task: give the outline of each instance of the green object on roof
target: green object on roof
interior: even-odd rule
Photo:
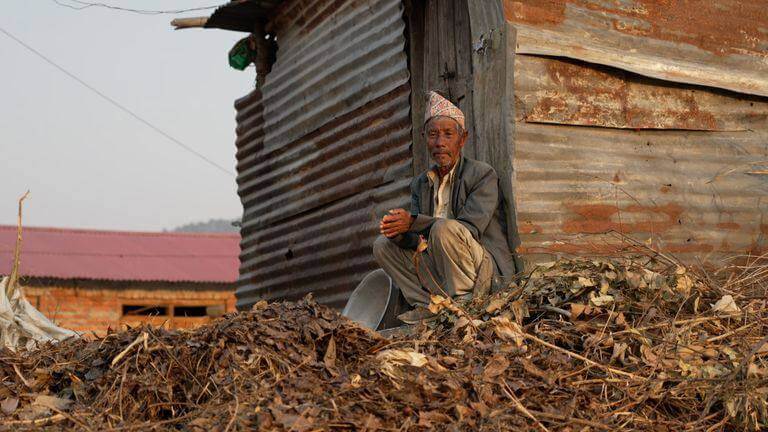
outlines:
[[[229,51],[229,65],[233,68],[240,70],[246,69],[248,65],[252,63],[256,57],[256,52],[253,48],[251,50],[250,35],[238,41]]]

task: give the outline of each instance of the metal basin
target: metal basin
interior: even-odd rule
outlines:
[[[366,275],[352,293],[342,312],[343,315],[365,327],[375,330],[379,330],[398,326],[403,324],[395,317],[406,309],[407,305],[399,290],[394,284],[389,276],[381,269],[377,269]]]

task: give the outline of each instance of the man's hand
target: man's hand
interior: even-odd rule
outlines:
[[[410,213],[400,207],[399,209],[391,209],[381,220],[380,225],[380,233],[389,238],[395,237],[408,231],[412,223],[412,219]]]

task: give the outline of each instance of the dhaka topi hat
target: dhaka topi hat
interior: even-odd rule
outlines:
[[[463,129],[465,129],[465,118],[462,111],[448,100],[436,92],[430,91],[428,94],[425,117],[425,124],[434,117],[442,116],[454,119],[461,127]]]

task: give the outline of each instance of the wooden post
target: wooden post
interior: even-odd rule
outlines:
[[[422,133],[422,126],[424,121],[425,101],[426,94],[424,74],[425,10],[425,2],[421,0],[405,0],[405,7],[408,38],[407,42],[411,92],[410,98],[411,108],[412,130],[412,172],[414,177],[420,174],[427,169],[429,161],[424,137]]]
[[[261,88],[265,82],[266,76],[270,70],[270,45],[266,39],[265,26],[264,21],[257,21],[253,30],[253,38],[255,39],[256,47],[256,61],[255,63],[257,76],[256,77],[257,88]]]
[[[12,266],[6,287],[6,297],[11,298],[14,291],[19,288],[17,287],[20,274],[20,266],[22,243],[22,215],[23,201],[28,197],[30,192],[28,190],[18,201],[17,235],[13,258]]]
[[[509,247],[514,250],[521,244],[517,227],[513,185],[514,129],[514,59],[516,34],[514,27],[508,25],[504,17],[501,0],[467,0],[470,18],[473,76],[472,90],[477,159],[482,160],[492,165],[498,174],[506,208],[510,210],[506,212],[507,228],[511,234]],[[518,272],[522,270],[522,261],[515,254],[515,264]]]

